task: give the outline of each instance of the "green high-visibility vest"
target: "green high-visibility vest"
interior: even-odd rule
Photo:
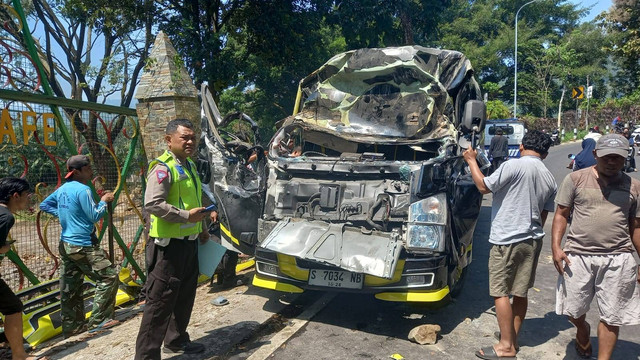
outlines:
[[[170,169],[171,187],[166,201],[170,204],[180,209],[188,210],[202,206],[202,186],[198,176],[195,163],[191,159],[187,159],[190,166],[190,170],[185,167],[179,165],[175,160],[172,153],[165,151],[161,156],[154,160],[149,165],[149,172],[158,163],[164,164]],[[164,220],[154,215],[150,215],[150,231],[149,236],[156,238],[182,238],[202,232],[202,223],[175,223]]]

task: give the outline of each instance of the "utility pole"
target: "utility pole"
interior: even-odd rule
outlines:
[[[557,126],[558,129],[564,128],[561,126],[562,112],[562,104],[566,90],[566,88],[564,84],[563,85],[561,96],[558,107]]]
[[[589,127],[589,117],[588,119],[589,113],[590,99],[592,94],[591,93],[589,83],[589,75],[587,75],[587,85],[586,90],[587,103],[587,107],[585,119],[586,123],[586,128],[588,131]]]
[[[577,127],[579,127],[579,122],[581,117],[579,111],[579,99],[576,98],[575,100],[576,104],[575,106],[576,108],[576,121],[574,129],[574,133]]]
[[[517,11],[515,17],[515,29],[514,64],[514,107],[513,114],[514,118],[517,118],[517,79],[518,63],[517,58],[518,48],[517,43],[518,45],[518,16],[520,11],[526,6],[530,4],[540,0],[531,0],[520,7]]]

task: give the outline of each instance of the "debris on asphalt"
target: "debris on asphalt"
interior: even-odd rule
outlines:
[[[441,331],[441,327],[436,324],[428,324],[422,325],[416,327],[411,330],[408,336],[408,339],[422,345],[429,344],[435,344],[437,340],[438,333]]]
[[[228,305],[229,303],[229,302],[226,298],[222,296],[218,296],[218,297],[212,300],[211,299],[211,304],[215,305],[216,306],[221,306]]]

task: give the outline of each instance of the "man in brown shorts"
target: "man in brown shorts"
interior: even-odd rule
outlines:
[[[464,158],[468,164],[475,184],[481,193],[493,193],[492,222],[489,241],[492,245],[489,257],[489,280],[490,294],[494,299],[500,334],[499,342],[493,346],[487,346],[476,352],[476,356],[483,359],[514,359],[517,351],[517,337],[528,307],[527,293],[529,288],[533,287],[536,269],[544,235],[543,226],[549,211],[553,211],[553,201],[557,187],[553,176],[542,162],[551,144],[550,136],[535,130],[527,133],[523,138],[520,148],[521,158],[505,162],[490,176],[484,177],[476,161],[477,152],[472,149],[465,151]],[[510,303],[509,296],[513,296],[513,304]]]
[[[600,320],[598,327],[598,360],[610,359],[617,341],[620,325],[640,325],[640,272],[633,256],[634,249],[640,256],[640,220],[640,207],[638,203],[640,195],[640,182],[622,172],[628,148],[628,140],[619,134],[609,134],[601,137],[597,142],[594,152],[597,165],[571,173],[564,179],[556,198],[557,207],[552,226],[552,248],[554,264],[559,273],[556,297],[556,314],[567,315],[577,329],[575,347],[580,357],[591,358],[590,325],[584,320],[593,297],[597,298]],[[563,249],[560,244],[565,233],[571,209],[573,214],[569,232]]]

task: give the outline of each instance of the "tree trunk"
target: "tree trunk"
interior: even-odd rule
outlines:
[[[406,9],[403,7],[399,9],[399,15],[400,21],[404,34],[404,45],[414,45],[414,34],[411,17],[408,13]]]

